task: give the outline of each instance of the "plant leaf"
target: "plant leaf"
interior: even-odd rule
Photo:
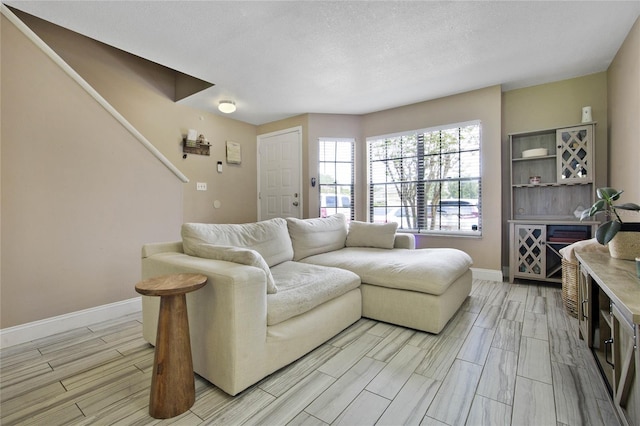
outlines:
[[[601,211],[605,211],[606,207],[606,202],[603,200],[597,200],[592,207],[593,211],[594,209],[593,214],[594,214]]]
[[[581,219],[579,220],[583,220],[591,216],[595,215],[599,212],[605,211],[605,206],[606,204],[604,200],[598,200],[587,210],[583,211],[581,215]]]
[[[596,233],[596,239],[600,244],[605,245],[609,243],[614,237],[621,228],[621,224],[616,221],[610,221],[604,223],[597,228]]]
[[[614,188],[610,187],[605,187],[603,188],[598,188],[597,191],[597,196],[602,199],[607,200],[617,200],[624,191],[619,191]]]
[[[626,210],[639,211],[640,211],[640,205],[633,203],[625,203],[623,204],[614,206],[614,208]]]

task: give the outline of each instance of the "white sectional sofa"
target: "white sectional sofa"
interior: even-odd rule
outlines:
[[[208,284],[198,291],[187,294],[189,321],[194,371],[231,395],[235,395],[270,374],[299,358],[337,334],[362,316],[438,334],[459,308],[471,291],[471,258],[464,252],[453,249],[416,249],[413,234],[396,234],[396,224],[346,223],[344,216],[337,215],[326,218],[310,219],[279,218],[250,224],[183,224],[181,242],[146,244],[142,250],[142,278],[174,273],[194,272],[208,275]],[[155,344],[159,304],[159,298],[143,296],[143,336],[149,343]]]

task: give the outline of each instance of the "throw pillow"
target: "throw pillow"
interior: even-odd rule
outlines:
[[[353,221],[350,224],[346,240],[346,247],[368,247],[390,249],[394,248],[395,235],[398,225],[397,223],[372,223]]]
[[[198,244],[193,247],[194,255],[202,258],[232,262],[255,267],[261,269],[265,272],[267,281],[267,294],[275,294],[278,290],[271,272],[267,264],[261,255],[256,251],[251,249],[229,246],[218,246],[210,244]]]
[[[293,247],[294,255],[293,261],[296,261],[312,255],[319,254],[344,248],[347,234],[347,227],[345,217],[342,213],[324,218],[305,219],[289,218],[286,219],[289,233]]]

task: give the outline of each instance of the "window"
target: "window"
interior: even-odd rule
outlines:
[[[400,228],[422,232],[457,233],[476,235],[481,234],[481,193],[480,160],[481,126],[479,121],[371,138],[367,139],[369,162],[369,221],[374,222],[397,222]]]
[[[320,138],[319,143],[319,168],[320,216],[324,217],[341,212],[350,220],[354,219],[353,201],[354,197],[354,139],[328,139]]]

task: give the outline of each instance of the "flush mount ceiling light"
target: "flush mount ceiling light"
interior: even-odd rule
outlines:
[[[222,112],[227,114],[232,113],[236,111],[236,107],[235,102],[228,100],[224,100],[219,102],[219,106],[218,109]]]

